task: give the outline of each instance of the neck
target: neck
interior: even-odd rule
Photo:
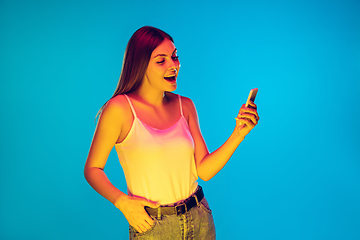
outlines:
[[[162,106],[166,100],[166,92],[162,91],[152,91],[149,89],[145,89],[140,87],[132,93],[135,95],[143,101],[147,103],[148,104],[155,106]]]

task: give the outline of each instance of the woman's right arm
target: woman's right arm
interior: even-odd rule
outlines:
[[[101,195],[112,203],[122,212],[129,223],[131,225],[139,232],[143,232],[149,229],[153,223],[153,219],[145,212],[144,206],[148,206],[154,208],[158,207],[158,205],[140,198],[132,197],[129,196],[117,189],[109,180],[104,172],[104,168],[111,150],[117,141],[122,131],[123,121],[126,117],[126,108],[127,100],[120,96],[110,100],[105,107],[99,118],[98,123],[93,138],[87,160],[85,165],[84,172],[85,177],[89,184]]]
[[[89,184],[101,195],[114,204],[116,200],[125,194],[112,185],[103,171],[109,155],[121,132],[122,124],[121,116],[124,116],[124,110],[119,101],[112,99],[107,104],[100,116],[97,124],[84,170],[85,177]]]

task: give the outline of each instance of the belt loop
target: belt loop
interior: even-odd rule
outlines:
[[[158,212],[157,216],[157,219],[160,220],[162,219],[161,210],[161,206],[159,206],[158,209],[157,214]]]
[[[198,206],[199,206],[199,202],[198,201],[197,195],[195,193],[194,197],[196,201],[197,205]]]

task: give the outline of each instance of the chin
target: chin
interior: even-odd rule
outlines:
[[[172,83],[169,85],[168,83],[167,86],[164,86],[163,90],[167,92],[172,92],[176,90],[177,88],[177,83],[176,82]]]
[[[176,84],[170,88],[168,88],[167,92],[168,90],[168,92],[172,92],[176,90],[177,88],[177,84]]]

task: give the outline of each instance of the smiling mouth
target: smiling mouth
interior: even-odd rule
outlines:
[[[170,81],[175,81],[176,79],[176,77],[175,76],[172,76],[168,77],[164,77],[165,80]]]

